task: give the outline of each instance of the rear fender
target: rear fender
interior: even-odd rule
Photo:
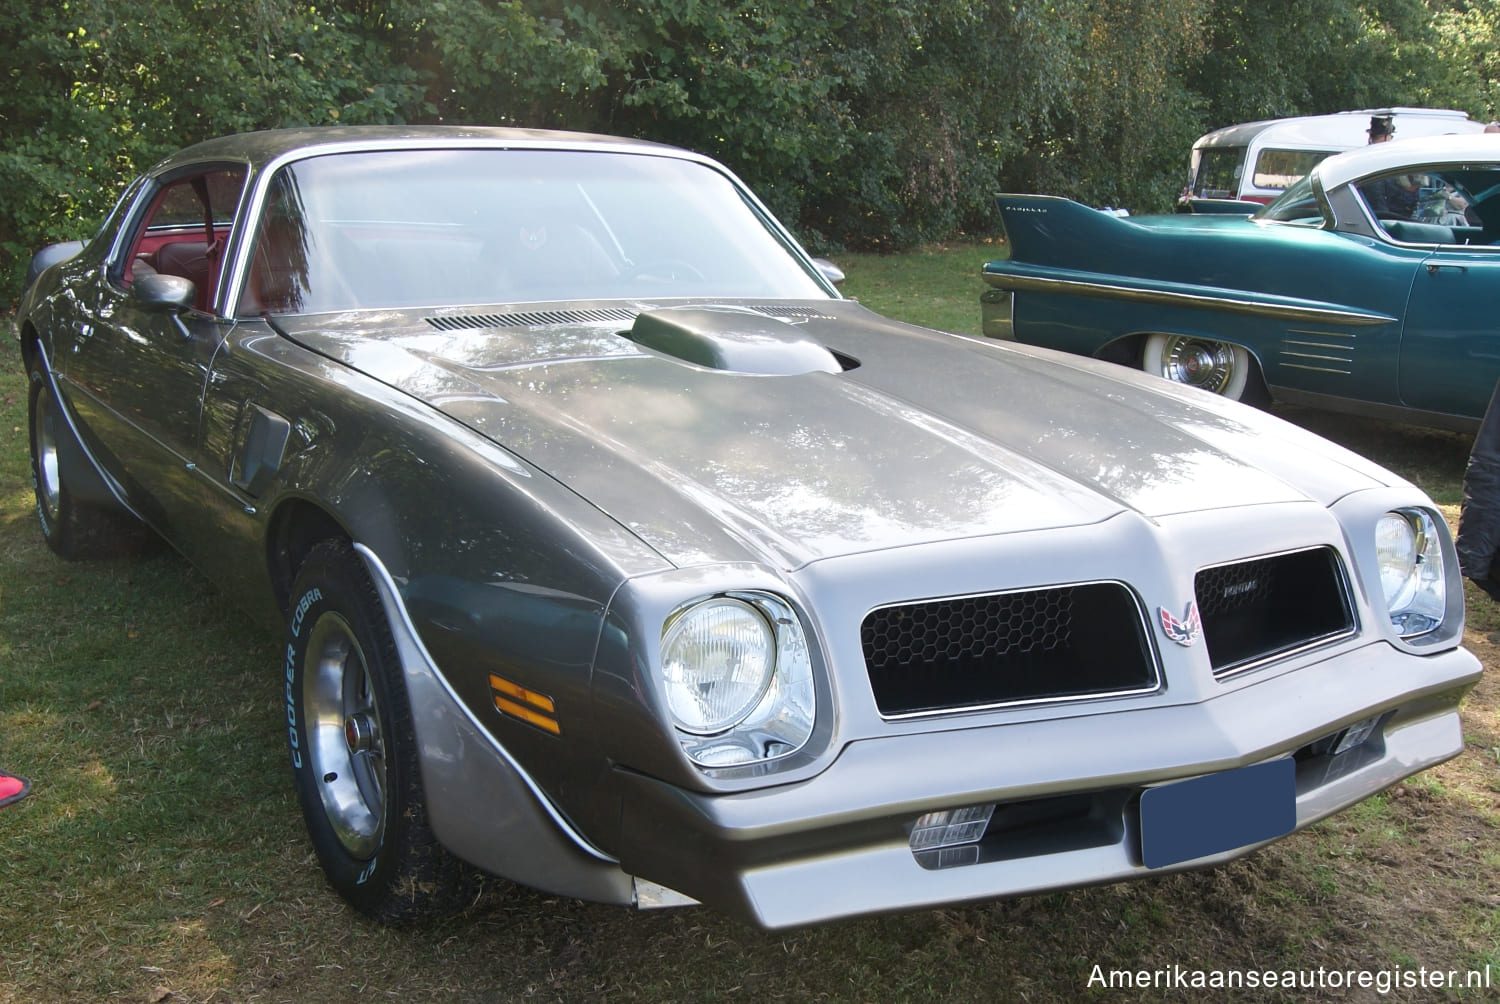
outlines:
[[[1120,252],[1138,243],[1146,232],[1126,218],[1090,208],[1068,199],[1052,196],[1001,194],[996,200],[1000,211],[1011,260],[1037,264],[1065,264],[1071,268],[1086,270],[1095,268],[1099,249],[1107,249],[1113,261],[1131,260],[1120,256]]]
[[[106,473],[85,444],[75,417],[59,390],[46,350],[39,342],[33,342],[26,354],[27,363],[40,371],[57,406],[57,413],[64,419],[56,434],[60,478],[76,501],[103,508],[123,510],[139,518],[139,513],[127,502],[125,490]]]

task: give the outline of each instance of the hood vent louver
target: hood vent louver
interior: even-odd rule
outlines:
[[[456,331],[489,328],[547,326],[555,325],[632,322],[642,311],[628,308],[597,308],[593,309],[567,309],[440,316],[424,318],[428,324],[437,330]],[[765,305],[742,309],[769,317],[799,319],[828,318],[827,314],[813,308],[790,306]]]
[[[453,331],[500,327],[524,327],[633,321],[638,311],[625,308],[604,308],[600,309],[569,309],[430,317],[425,319],[429,325],[440,330]]]

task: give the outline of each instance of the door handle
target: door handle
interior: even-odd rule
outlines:
[[[1451,264],[1433,263],[1428,263],[1424,266],[1430,275],[1435,275],[1441,272],[1449,272],[1461,274],[1468,272],[1467,266]]]

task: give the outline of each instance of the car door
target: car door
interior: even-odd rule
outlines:
[[[181,547],[187,535],[181,521],[192,518],[195,493],[201,489],[194,474],[200,451],[201,402],[211,359],[233,323],[214,308],[223,253],[243,186],[244,166],[208,165],[162,179],[142,195],[88,295],[79,300],[71,345],[62,372],[62,390],[88,430],[97,460],[123,485],[137,511],[161,534]],[[153,273],[179,276],[194,282],[195,306],[183,310],[150,305],[140,295],[139,279]]]
[[[1439,247],[1425,260],[1415,276],[1406,313],[1400,352],[1399,384],[1402,403],[1409,408],[1474,417],[1482,417],[1500,374],[1500,248],[1488,246]]]

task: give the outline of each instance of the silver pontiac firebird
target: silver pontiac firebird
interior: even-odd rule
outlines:
[[[385,921],[409,921],[463,905],[488,874],[567,896],[643,907],[701,902],[767,928],[964,902],[1213,865],[1249,852],[1460,752],[1459,703],[1480,669],[1462,647],[1462,585],[1445,521],[1422,491],[1370,462],[1262,413],[1202,392],[1080,357],[888,321],[837,293],[838,269],[809,255],[736,178],[713,160],[657,144],[574,134],[468,128],[352,128],[269,132],[207,141],[170,157],[129,186],[93,240],[40,251],[14,324],[30,383],[30,438],[41,532],[63,558],[108,554],[159,536],[285,635],[285,659],[266,679],[284,698],[289,758],[311,842],[332,886],[357,909]]]

